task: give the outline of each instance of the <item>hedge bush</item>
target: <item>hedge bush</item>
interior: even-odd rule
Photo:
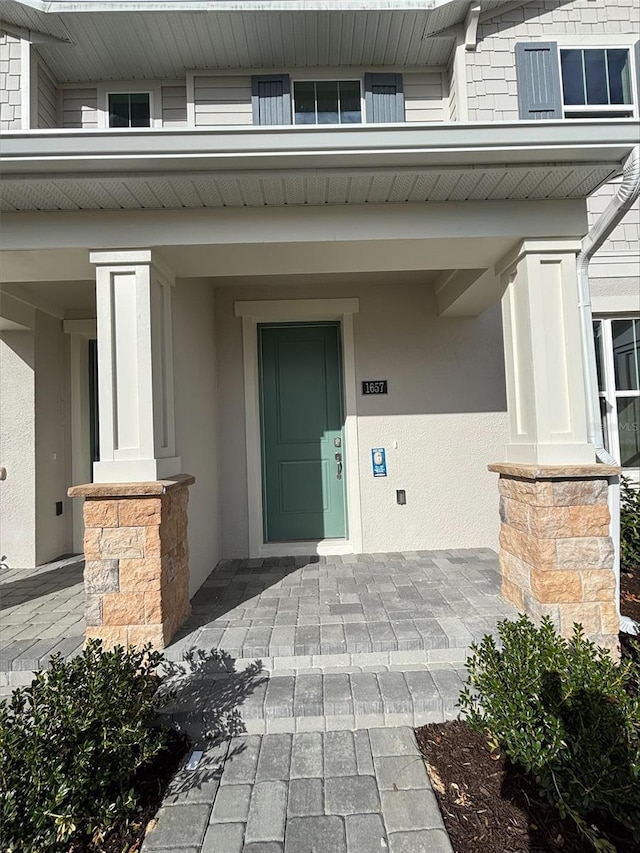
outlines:
[[[621,482],[621,566],[628,569],[640,567],[640,488],[634,486],[628,478],[622,477]]]
[[[597,827],[597,821],[613,819],[628,829],[640,844],[640,698],[629,689],[640,673],[637,662],[615,664],[609,653],[584,638],[581,626],[576,625],[570,641],[557,636],[549,618],[537,629],[525,615],[516,620],[498,623],[501,651],[492,636],[485,636],[479,644],[474,644],[467,662],[468,680],[458,702],[470,726],[487,732],[493,748],[504,751],[514,763],[535,776],[543,795],[565,816],[570,816],[598,850],[614,850]]]
[[[0,704],[0,849],[14,853],[68,852],[71,840],[92,838],[98,842],[106,829],[135,811],[137,804],[130,782],[136,770],[166,747],[165,734],[152,726],[156,714],[155,697],[161,678],[155,673],[163,657],[149,647],[103,651],[100,641],[89,642],[81,655],[65,664],[60,656],[53,657],[48,670],[38,673],[31,686],[14,691],[11,699]]]

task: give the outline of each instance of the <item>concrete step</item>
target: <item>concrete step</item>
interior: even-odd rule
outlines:
[[[251,734],[309,731],[353,730],[382,726],[415,726],[452,719],[457,715],[456,703],[466,678],[466,671],[460,665],[442,662],[435,664],[382,665],[363,668],[337,667],[319,672],[273,675],[254,667],[210,675],[194,674],[176,682],[176,697],[163,708],[163,718],[186,731],[195,740],[202,738],[207,730],[214,729],[226,712],[238,708],[244,732]]]
[[[339,665],[367,665],[367,657],[371,663],[408,662],[429,662],[437,660],[465,661],[471,643],[478,641],[486,634],[495,632],[496,620],[493,614],[470,624],[457,617],[426,618],[422,619],[397,617],[393,621],[279,628],[259,627],[247,628],[212,625],[174,641],[164,652],[168,660],[180,662],[187,651],[194,648],[205,650],[219,648],[238,661],[261,660],[266,670],[284,669],[297,670],[335,664],[331,661],[339,661]]]

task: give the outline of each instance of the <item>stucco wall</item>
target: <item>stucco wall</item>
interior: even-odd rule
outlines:
[[[35,433],[34,401],[35,397],[34,346],[34,333],[30,331],[8,331],[0,333],[0,465],[7,468],[7,480],[0,482],[0,556],[6,555],[10,567],[33,567],[36,562],[35,518],[36,506],[35,499],[36,483]]]
[[[518,120],[518,110],[514,50],[515,41],[574,39],[578,36],[597,37],[625,34],[634,38],[619,41],[621,45],[632,45],[640,29],[640,9],[635,0],[617,0],[613,3],[602,0],[575,0],[571,3],[540,0],[512,10],[480,24],[478,28],[478,46],[476,51],[467,53],[467,89],[469,121]]]
[[[69,341],[62,331],[62,321],[38,310],[36,314],[35,354],[36,371],[35,376],[36,415],[35,420],[36,450],[36,559],[38,564],[44,563],[72,550],[72,510],[71,501],[67,496],[67,490],[70,484],[69,426],[70,422],[69,401]],[[56,504],[61,500],[63,504],[63,515],[56,516]]]
[[[216,411],[216,357],[214,327],[214,289],[206,282],[192,279],[178,281],[173,294],[173,326],[176,438],[177,453],[181,456],[183,472],[195,474],[196,482],[190,489],[189,514],[189,540],[191,573],[190,590],[191,595],[198,589],[216,564],[220,556],[219,519],[218,451]]]
[[[354,320],[364,551],[483,546],[496,546],[498,527],[496,478],[485,470],[487,463],[503,458],[507,432],[501,325],[497,305],[477,319],[443,319],[436,317],[434,296],[430,285],[395,284],[391,275],[388,284],[340,286],[318,283],[312,286],[276,284],[219,288],[216,293],[216,324],[220,455],[221,549],[223,557],[243,557],[248,555],[248,534],[241,322],[233,314],[234,300],[360,297],[360,312]],[[372,478],[370,449],[379,446],[387,448],[389,476],[385,479]],[[358,393],[362,379],[388,379],[389,395],[367,398]],[[396,504],[396,489],[407,489],[407,506]]]

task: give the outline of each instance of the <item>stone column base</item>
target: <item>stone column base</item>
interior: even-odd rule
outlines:
[[[189,556],[187,536],[188,487],[196,481],[192,475],[180,475],[164,481],[91,484],[71,487],[70,497],[84,497],[84,523],[86,639],[99,638],[105,647],[152,644],[156,649],[163,649],[190,613],[189,590]]]
[[[543,616],[550,617],[557,631],[566,637],[571,635],[574,623],[581,623],[588,638],[618,655],[619,612],[614,564],[614,549],[609,529],[610,515],[607,502],[608,478],[620,474],[620,468],[605,465],[543,466],[506,463],[489,465],[489,470],[500,474],[500,564],[502,575],[502,595],[538,623]]]

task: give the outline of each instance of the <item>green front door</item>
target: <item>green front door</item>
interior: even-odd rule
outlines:
[[[264,530],[266,542],[344,538],[346,534],[343,424],[339,325],[335,323],[306,323],[302,324],[272,324],[259,326],[259,357]]]

